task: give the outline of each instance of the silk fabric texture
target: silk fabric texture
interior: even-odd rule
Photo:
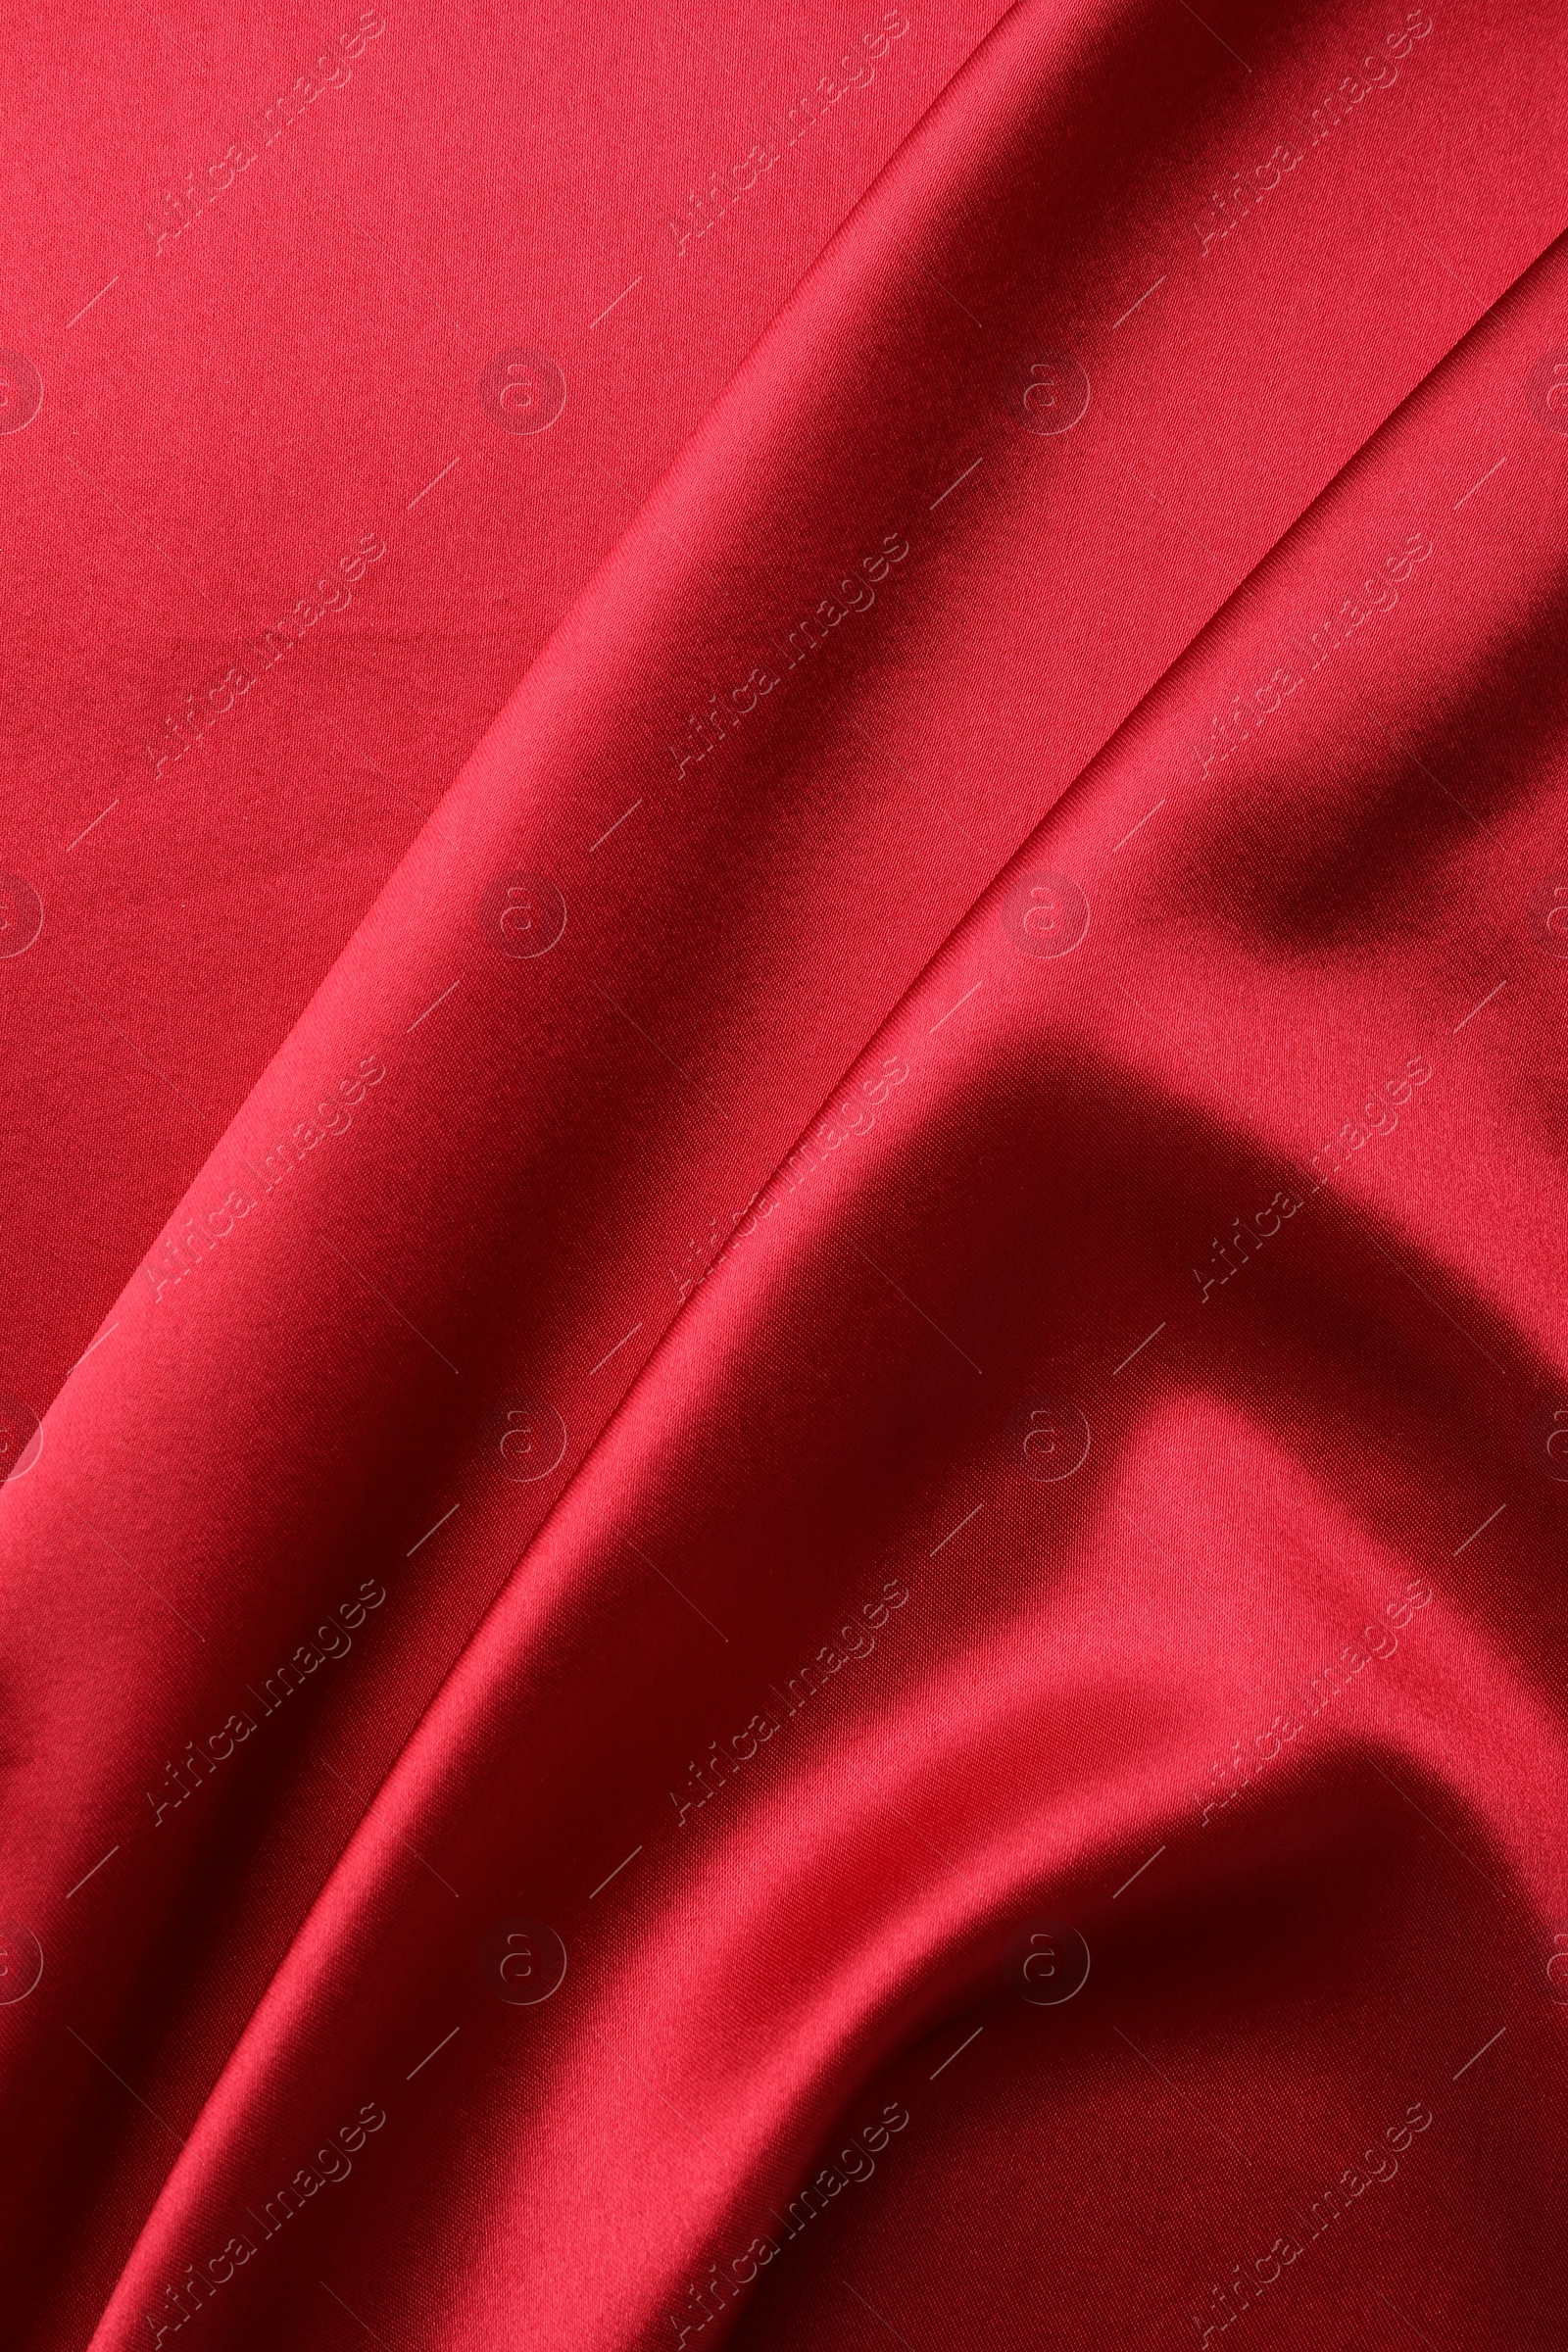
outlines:
[[[385,17],[326,130],[365,237],[409,256],[408,161],[479,146],[464,78],[539,41],[538,231],[568,257],[581,356],[517,299],[514,190],[419,280],[452,331],[453,481],[337,502],[311,541],[355,587],[303,686],[167,773],[142,760],[90,849],[19,806],[7,858],[44,917],[3,979],[21,1098],[110,1055],[144,1127],[14,1133],[13,1228],[43,1250],[5,1375],[22,1457],[4,1487],[6,2340],[21,2346],[560,2347],[1227,2343],[1543,2348],[1560,2341],[1568,1885],[1564,1867],[1562,992],[1568,970],[1562,616],[1568,466],[1568,184],[1557,127],[1568,36],[1560,10],[1024,1],[995,22],[808,11],[787,54],[731,17],[644,23],[615,168],[675,187],[625,298],[573,229],[573,125],[615,36],[599,19]],[[179,236],[207,290],[161,315],[163,392],[214,473],[238,468],[262,629],[314,481],[303,463],[252,481],[241,409],[201,407],[242,342],[260,236],[317,224],[304,124]],[[105,504],[114,370],[152,329],[111,296],[40,352],[41,413],[0,450],[14,523],[62,504],[88,586],[149,561]],[[298,20],[217,29],[191,14],[162,28],[204,61],[213,132],[322,31]],[[327,310],[275,363],[263,400],[351,417]],[[33,744],[64,621],[19,596],[16,734]],[[377,378],[429,395],[422,293],[377,315]],[[218,671],[241,633],[158,607],[146,662]],[[134,389],[139,505],[151,531],[157,400]],[[85,111],[128,89],[129,56],[96,56]],[[480,550],[499,500],[531,553]]]

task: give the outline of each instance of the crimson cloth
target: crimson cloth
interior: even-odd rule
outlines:
[[[90,5],[14,17],[7,45],[0,492],[8,564],[0,974],[4,1017],[3,1788],[4,2342],[20,2352],[284,2346],[295,2352],[1109,2345],[1544,2351],[1563,2343],[1568,1973],[1563,1553],[1568,1489],[1562,990],[1567,981],[1568,19],[1557,0],[978,0],[517,9]]]

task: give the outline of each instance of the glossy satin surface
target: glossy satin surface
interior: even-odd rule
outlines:
[[[1419,9],[1101,0],[858,12],[812,0],[790,21],[639,10],[24,15],[3,72],[16,121],[0,390],[0,503],[10,550],[0,993],[6,1026],[0,1820],[3,2339],[28,2352],[699,2347],[1399,2346],[1547,2352],[1562,2340],[1568,2002],[1564,991],[1568,986],[1568,20],[1544,0]]]

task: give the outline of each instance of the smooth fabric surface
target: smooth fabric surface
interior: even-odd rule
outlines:
[[[181,2348],[977,2347],[1117,2343],[1551,2352],[1563,2342],[1567,1980],[1563,991],[1568,984],[1568,167],[1562,9],[1061,0],[910,9],[808,4],[780,21],[735,9],[22,12],[7,47],[0,499],[9,552],[0,954],[4,1017],[0,1913],[4,2341],[25,2352]]]

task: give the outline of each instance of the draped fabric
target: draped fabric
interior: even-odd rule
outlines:
[[[1546,2352],[1563,2341],[1567,1985],[1563,987],[1568,983],[1568,20],[1550,0],[1203,0],[800,8],[314,11],[159,4],[13,25],[0,455],[8,573],[0,958],[5,1034],[0,1987],[5,2341],[26,2352],[157,2346],[462,2352],[1170,2344]]]

